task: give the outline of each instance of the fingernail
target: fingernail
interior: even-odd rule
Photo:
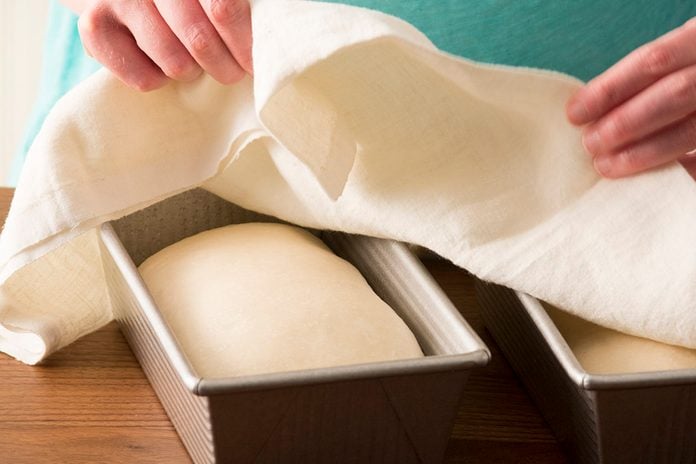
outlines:
[[[593,159],[594,168],[598,173],[604,177],[607,177],[610,173],[612,169],[612,161],[610,156],[598,156]]]
[[[599,132],[595,130],[592,130],[585,133],[582,138],[582,142],[587,152],[594,155],[598,154],[600,147],[600,137]]]
[[[570,103],[567,110],[568,116],[571,122],[578,124],[585,122],[587,117],[587,111],[584,105],[578,101],[576,99]]]

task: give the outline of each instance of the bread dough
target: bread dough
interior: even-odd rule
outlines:
[[[643,338],[632,336],[596,325],[545,303],[542,304],[575,355],[582,367],[589,373],[602,374],[616,374],[696,368],[696,350],[666,344]]]
[[[155,301],[196,372],[203,377],[214,378],[295,370],[418,357],[423,355],[413,334],[393,310],[376,295],[356,268],[331,252],[322,241],[305,230],[287,225],[267,223],[249,223],[228,226],[203,232],[171,245],[147,259],[139,268],[141,274]]]

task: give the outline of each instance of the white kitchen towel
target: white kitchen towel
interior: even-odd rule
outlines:
[[[526,292],[594,322],[632,334],[696,348],[696,184],[678,164],[622,180],[611,181],[598,178],[581,146],[579,131],[565,121],[564,103],[581,82],[553,72],[478,64],[440,52],[418,30],[395,18],[361,8],[294,0],[264,0],[253,5],[255,79],[221,87],[208,77],[145,94],[131,91],[106,72],[99,73],[62,99],[45,123],[28,156],[0,242],[0,350],[32,364],[112,319],[101,267],[95,226],[199,185],[235,203],[303,225],[399,239],[428,247],[481,277]]]

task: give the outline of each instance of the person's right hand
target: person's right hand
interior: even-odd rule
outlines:
[[[164,85],[169,78],[182,81],[193,80],[204,70],[222,84],[230,84],[241,79],[245,73],[252,73],[250,0],[90,0],[81,13],[78,23],[81,39],[87,52],[129,86],[141,91],[153,90]]]

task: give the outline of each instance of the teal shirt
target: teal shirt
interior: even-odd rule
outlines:
[[[634,49],[681,25],[696,14],[696,2],[688,0],[349,0],[354,5],[381,10],[410,22],[422,31],[441,49],[476,61],[550,69],[573,75],[583,80],[588,80],[597,75]],[[327,0],[332,2],[347,3],[337,0]]]
[[[58,99],[79,82],[97,70],[101,66],[85,54],[77,30],[77,16],[61,5],[55,0],[50,2],[48,26],[44,40],[43,60],[37,100],[34,105],[33,111],[21,145],[13,160],[7,183],[12,186],[16,185],[27,152],[48,113]]]
[[[696,14],[696,1],[687,0],[327,0],[336,3],[346,3],[379,10],[402,18],[418,27],[440,48],[451,53],[475,60],[493,63],[553,69],[587,80],[600,73],[633,49],[677,27]],[[49,29],[46,40],[45,61],[39,101],[24,144],[16,158],[9,182],[14,186],[27,150],[48,111],[60,96],[99,67],[84,54],[76,29],[77,18],[53,0]]]

